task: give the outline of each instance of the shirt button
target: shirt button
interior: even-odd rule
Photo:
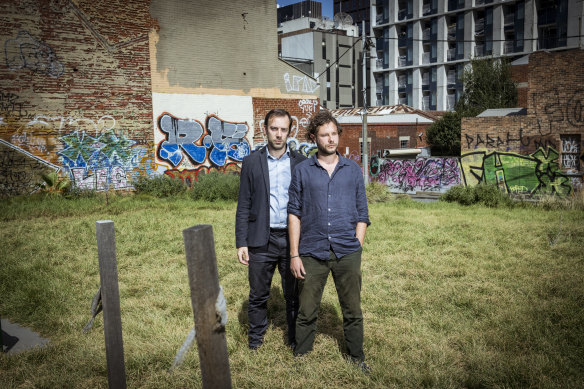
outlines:
[[[329,235],[328,239],[330,240],[331,238]]]
[[[329,207],[328,209],[329,213],[331,210]]]
[[[331,224],[329,221],[328,225],[330,226]]]

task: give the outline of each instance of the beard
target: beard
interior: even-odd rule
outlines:
[[[318,153],[324,156],[333,155],[336,153],[338,146],[338,144],[334,144],[334,149],[332,148],[326,147],[330,145],[328,144],[322,145],[319,143],[317,143],[317,145]]]

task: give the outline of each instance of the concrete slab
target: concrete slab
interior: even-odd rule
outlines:
[[[44,347],[49,341],[49,339],[43,338],[37,333],[25,327],[21,327],[20,325],[13,323],[6,319],[0,319],[1,328],[3,333],[2,340],[3,340],[2,351],[6,350],[7,355],[16,354],[35,347]]]

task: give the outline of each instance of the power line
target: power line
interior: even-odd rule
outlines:
[[[426,42],[430,43],[435,42],[443,42],[462,43],[466,43],[477,42],[477,40],[470,40],[448,39],[418,39],[414,38],[394,37],[377,37],[376,40],[382,39],[385,40],[400,40],[416,42]],[[487,39],[485,38],[484,42],[511,42],[516,41],[513,39]],[[550,39],[556,37],[539,37],[537,38],[524,38],[518,41],[534,41]],[[580,38],[584,37],[584,35],[571,35],[573,36],[560,37],[563,39],[576,38]]]

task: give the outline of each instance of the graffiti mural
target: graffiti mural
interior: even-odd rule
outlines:
[[[446,192],[450,187],[462,184],[460,166],[457,158],[435,158],[419,157],[414,160],[398,160],[382,159],[378,157],[372,157],[370,163],[370,172],[373,180],[386,184],[392,192],[416,193],[416,191],[437,192]]]
[[[59,167],[32,154],[10,143],[0,139],[0,197],[8,196],[29,194],[34,192],[42,181],[40,174],[52,171],[59,171]]]
[[[46,74],[55,78],[61,76],[64,72],[64,65],[58,61],[56,55],[51,47],[35,39],[26,31],[20,31],[16,38],[7,40],[4,46],[6,65],[11,70],[17,70],[26,68],[36,73]]]
[[[0,115],[2,115],[1,119],[8,116],[18,119],[25,117],[28,117],[28,111],[25,109],[23,109],[23,102],[19,101],[20,97],[17,95],[12,93],[0,91]]]
[[[536,152],[529,155],[486,150],[464,153],[461,158],[461,163],[463,167],[464,181],[466,185],[475,185],[480,183],[497,184],[504,192],[532,196],[538,194],[552,194],[564,196],[572,193],[573,189],[570,178],[561,172],[559,164],[559,153],[552,148],[548,148],[546,153],[543,148],[539,148]]]
[[[236,123],[224,121],[214,115],[208,115],[205,121],[205,127],[197,120],[177,118],[165,112],[157,120],[158,129],[165,134],[165,140],[160,143],[157,149],[158,158],[169,163],[176,168],[185,158],[193,165],[199,165],[208,161],[211,166],[219,167],[225,165],[231,161],[240,162],[250,153],[250,145],[245,137],[249,129],[247,123]]]
[[[64,145],[64,149],[57,153],[60,157],[64,166],[75,186],[81,189],[88,189],[92,190],[125,189],[132,188],[131,179],[140,169],[139,165],[148,149],[141,147],[134,147],[136,142],[123,135],[116,135],[112,129],[100,135],[95,137],[85,132],[75,131],[60,138]]]
[[[292,76],[288,73],[284,73],[284,79],[285,83],[287,92],[299,92],[314,93],[319,87],[316,81],[312,79],[307,76]]]

